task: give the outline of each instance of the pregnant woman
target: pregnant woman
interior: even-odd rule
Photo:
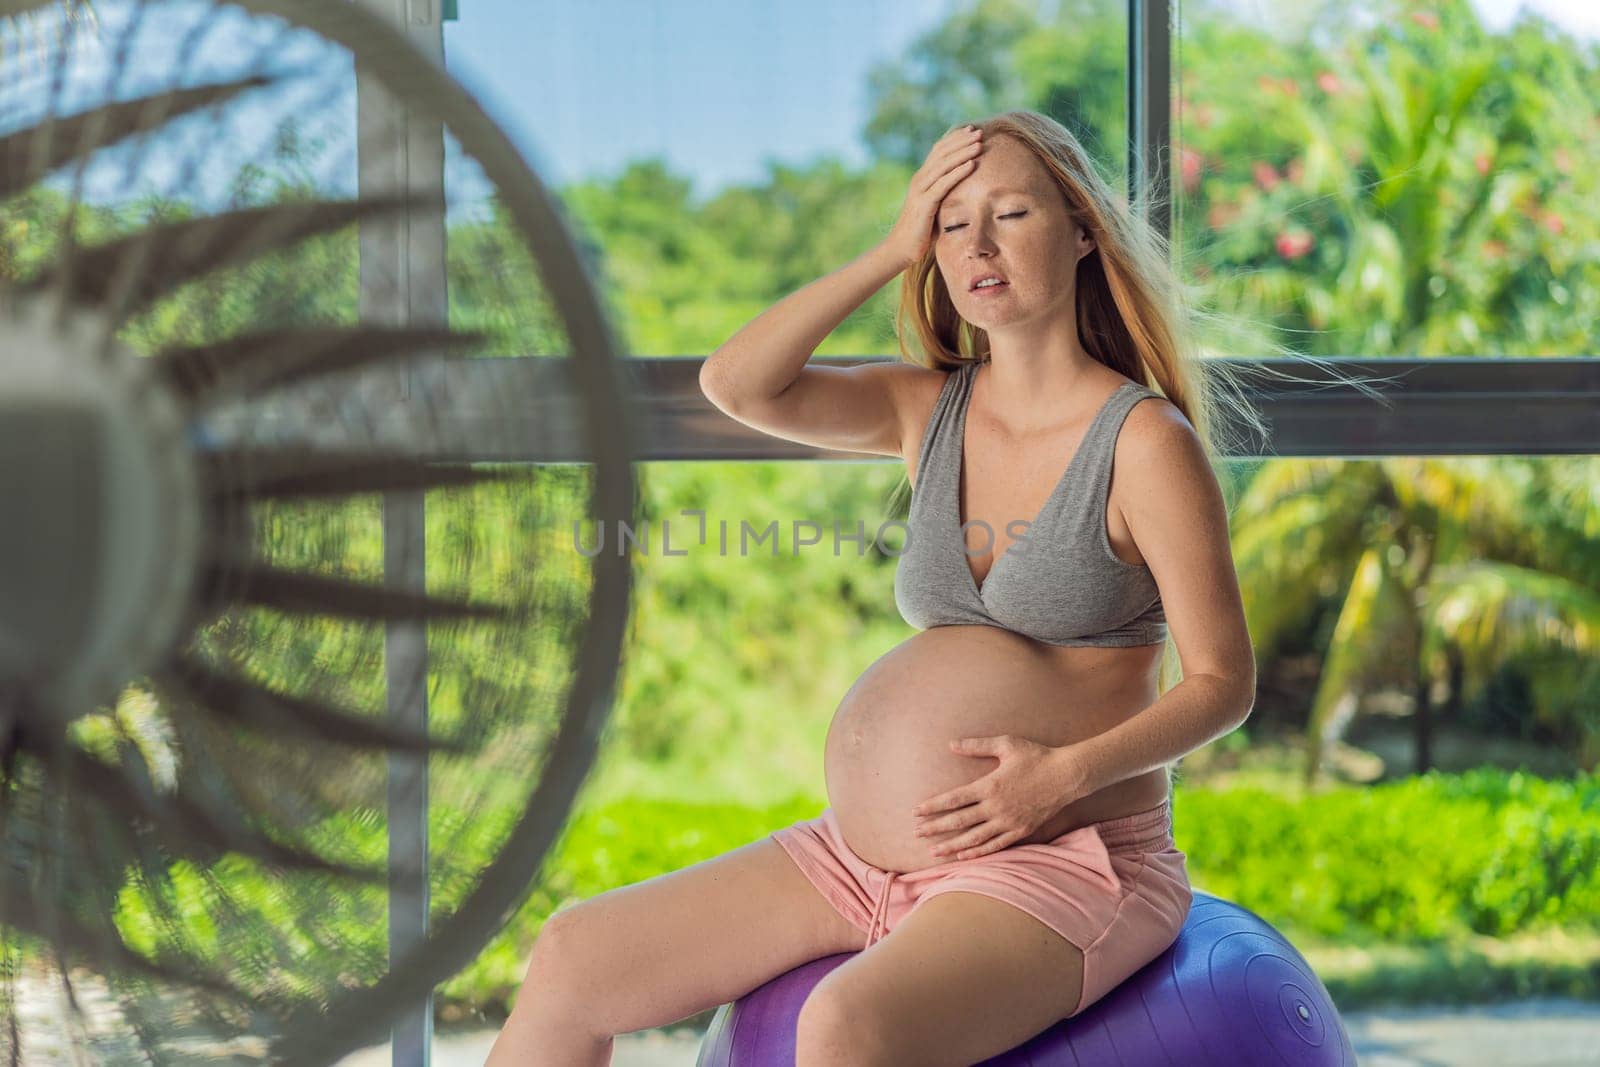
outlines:
[[[1205,427],[1209,396],[1163,241],[1103,182],[1070,131],[1037,112],[1016,111],[946,133],[919,168],[891,234],[868,253],[778,302],[717,350],[700,373],[705,395],[732,418],[775,436],[834,449],[903,458],[914,492],[894,589],[899,610],[920,631],[874,662],[842,699],[826,739],[824,813],[695,866],[603,893],[550,916],[489,1065],[584,1067],[609,1063],[614,1035],[667,1024],[725,1003],[814,958],[858,951],[816,986],[798,1015],[798,1065],[970,1065],[1013,1047],[1095,1002],[1173,943],[1192,901],[1184,856],[1173,841],[1168,764],[1242,724],[1253,705],[1254,663]],[[819,343],[874,292],[903,272],[902,309],[931,365],[908,361],[841,368],[805,365]],[[1183,679],[1163,692],[1159,672],[1170,627]]]

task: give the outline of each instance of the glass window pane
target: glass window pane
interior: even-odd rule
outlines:
[[[1274,339],[1318,355],[1427,356],[1588,355],[1600,306],[1600,265],[1585,251],[1600,235],[1600,216],[1595,213],[1600,151],[1600,61],[1592,47],[1594,20],[1574,14],[1517,15],[1498,0],[1426,7],[1394,0],[1336,0],[1288,5],[1261,0],[1179,0],[1180,30],[1174,49],[1174,222],[1189,274],[1223,306],[1276,331]]]
[[[1049,112],[1080,136],[1118,189],[1125,188],[1126,4],[1121,0],[1062,0],[1056,3],[999,5],[918,0],[827,0],[810,4],[620,2],[553,5],[473,0],[444,31],[448,64],[508,130],[578,227],[630,356],[706,355],[761,311],[794,290],[840,267],[888,235],[912,177],[935,140],[953,125],[1018,106]],[[819,353],[889,355],[897,351],[891,326],[897,283],[887,286],[827,338]]]
[[[1337,737],[1324,770],[1336,781],[1404,778],[1416,770],[1416,708],[1425,705],[1431,726],[1429,765],[1454,774],[1483,764],[1561,778],[1600,764],[1600,656],[1596,655],[1597,566],[1593,532],[1600,523],[1600,460],[1586,455],[1227,461],[1218,470],[1230,510],[1230,542],[1258,667],[1258,696],[1247,730],[1262,762],[1240,766],[1228,745],[1209,746],[1184,761],[1180,785],[1249,779],[1280,786],[1296,781],[1311,714],[1327,716]],[[650,552],[631,552],[639,582],[631,664],[596,788],[609,797],[650,782],[650,792],[692,788],[701,802],[776,803],[797,794],[823,800],[822,745],[834,713],[862,672],[914,633],[896,611],[892,581],[904,535],[891,529],[873,546],[896,471],[887,465],[776,461],[736,464],[665,462],[642,465]],[[673,553],[662,552],[668,520]],[[866,542],[848,541],[860,522]]]

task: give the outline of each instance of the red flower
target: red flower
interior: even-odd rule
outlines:
[[[1564,231],[1564,222],[1561,216],[1554,212],[1545,212],[1541,218],[1541,222],[1550,233],[1557,235],[1561,235]]]
[[[1280,184],[1280,178],[1275,168],[1270,164],[1264,161],[1257,161],[1252,168],[1254,178],[1258,186],[1265,192],[1270,192]]]
[[[1410,13],[1410,18],[1414,23],[1431,31],[1437,31],[1441,25],[1437,14],[1431,11],[1415,11]]]
[[[1329,95],[1338,95],[1342,90],[1342,84],[1338,77],[1330,71],[1322,71],[1316,77],[1316,83],[1321,90]]]
[[[1304,231],[1279,232],[1275,242],[1278,253],[1286,259],[1292,260],[1300,258],[1308,253],[1313,249],[1315,242],[1312,235]]]
[[[1198,186],[1203,165],[1203,159],[1200,153],[1188,147],[1183,147],[1181,154],[1181,163],[1182,185],[1185,192],[1193,192]]]
[[[1478,153],[1474,158],[1474,165],[1480,175],[1488,175],[1491,165],[1491,161],[1490,156],[1486,153]]]

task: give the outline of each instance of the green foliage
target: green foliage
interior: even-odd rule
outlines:
[[[1296,933],[1361,942],[1424,943],[1474,933],[1497,937],[1555,926],[1600,929],[1600,778],[1592,774],[1558,782],[1485,768],[1454,776],[1429,774],[1374,788],[1333,790],[1295,801],[1264,790],[1181,791],[1175,803],[1176,836],[1188,855],[1191,880],[1205,890],[1248,906],[1293,938]]]
[[[1174,798],[1175,836],[1196,888],[1241,904],[1262,917],[1296,944],[1411,947],[1435,1000],[1452,992],[1436,961],[1474,953],[1468,945],[1474,935],[1505,937],[1544,930],[1600,933],[1600,776],[1555,781],[1486,769],[1455,776],[1431,775],[1373,788],[1341,788],[1294,801],[1261,789],[1204,790],[1178,787]],[[480,958],[440,991],[493,1018],[509,1011],[537,931],[552,912],[615,887],[634,884],[730,851],[823,810],[823,799],[798,796],[767,807],[630,799],[588,806],[577,812],[547,862],[547,878]],[[1402,981],[1344,973],[1337,988],[1376,997],[1409,995]],[[1483,987],[1501,982],[1480,965],[1472,979]],[[1539,980],[1524,975],[1522,988]]]

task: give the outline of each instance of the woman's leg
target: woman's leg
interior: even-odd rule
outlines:
[[[767,837],[689,867],[608,891],[551,915],[536,941],[532,961],[508,1021],[491,1050],[485,1067],[604,1067],[610,1063],[614,1035],[665,1025],[737,999],[778,975],[819,957],[860,949],[863,934],[824,898],[779,845]]]

